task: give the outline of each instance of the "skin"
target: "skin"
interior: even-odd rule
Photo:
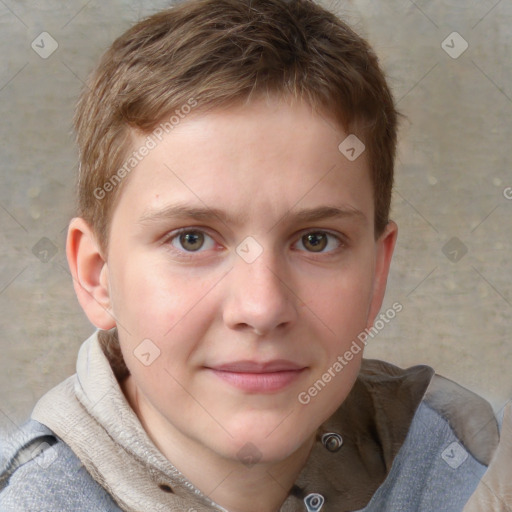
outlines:
[[[398,228],[392,221],[380,237],[375,237],[373,195],[366,152],[352,163],[337,149],[348,134],[305,104],[260,98],[248,105],[187,116],[127,177],[112,219],[108,254],[102,254],[93,232],[83,219],[74,218],[69,227],[67,252],[78,298],[91,323],[104,330],[117,326],[123,355],[131,374],[122,384],[123,392],[156,446],[193,484],[219,504],[233,512],[269,512],[278,510],[306,461],[318,427],[339,407],[353,386],[360,367],[362,351],[306,406],[297,400],[348,348],[360,332],[370,327],[381,306]],[[275,392],[250,392],[233,387],[208,368],[237,360],[267,361],[277,359],[291,360],[304,368],[291,384]],[[211,214],[204,218],[170,217],[161,212],[175,204],[221,209],[226,219]],[[264,251],[250,264],[235,251],[248,235],[254,238]],[[145,338],[159,348],[161,355],[146,367],[133,353]],[[338,217],[300,218],[300,211],[329,206],[346,212]],[[253,456],[255,465],[244,465],[237,454],[244,445]],[[175,235],[179,228],[195,228],[197,237],[184,238]],[[133,133],[134,147],[140,147],[145,137]],[[319,232],[313,245],[305,235]]]

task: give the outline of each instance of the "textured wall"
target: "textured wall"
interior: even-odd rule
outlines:
[[[384,310],[397,300],[405,307],[369,344],[367,356],[383,358],[402,366],[423,363],[487,397],[498,412],[512,394],[512,345],[509,334],[512,324],[512,179],[510,144],[512,108],[512,2],[505,0],[400,0],[339,2],[327,0],[323,3],[345,17],[374,44],[387,72],[401,111],[408,117],[402,124],[393,212],[400,229]],[[106,46],[136,20],[169,4],[163,1],[114,0],[108,1],[0,0],[0,174],[0,427],[11,428],[27,417],[35,402],[45,391],[73,372],[77,348],[92,331],[75,298],[64,252],[66,225],[73,213],[76,155],[71,136],[71,119],[74,102],[86,76]]]

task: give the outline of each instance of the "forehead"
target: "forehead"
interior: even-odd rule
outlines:
[[[135,151],[152,139],[152,148],[140,161],[131,173],[122,193],[118,208],[123,214],[145,218],[164,210],[171,211],[175,205],[188,205],[196,210],[214,208],[233,222],[243,223],[265,218],[267,223],[296,209],[310,209],[328,207],[361,212],[369,220],[373,214],[373,197],[367,157],[364,152],[355,160],[349,160],[339,148],[348,135],[333,120],[315,111],[305,103],[291,103],[275,99],[261,99],[246,105],[214,110],[204,113],[191,113],[172,126],[163,124],[150,134],[133,134],[133,147]]]

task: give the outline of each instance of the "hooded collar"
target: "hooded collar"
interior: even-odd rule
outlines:
[[[95,480],[107,490],[124,511],[137,512],[144,510],[179,511],[194,509],[198,512],[225,511],[192,485],[163,455],[151,441],[124,396],[109,360],[103,351],[96,331],[81,347],[77,361],[77,373],[43,396],[32,413],[32,418],[47,426],[72,449]],[[396,456],[406,437],[414,415],[434,374],[429,366],[417,366],[404,370],[385,362],[374,360],[364,360],[354,387],[342,405],[318,430],[316,440],[306,463],[279,512],[320,511],[324,500],[329,504],[329,510],[358,510],[364,508],[386,477]]]

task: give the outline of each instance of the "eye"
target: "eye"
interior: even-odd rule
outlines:
[[[342,245],[340,238],[332,234],[322,231],[317,231],[311,232],[305,234],[299,239],[298,244],[303,246],[306,251],[315,253],[330,252],[338,248]]]
[[[188,253],[201,252],[215,248],[216,241],[205,232],[198,229],[184,229],[170,234],[166,242],[175,250],[182,253]],[[297,243],[300,250],[304,250],[311,253],[325,253],[334,251],[343,245],[342,240],[336,235],[323,231],[314,231],[303,234],[299,239]]]
[[[212,249],[215,245],[215,241],[207,234],[199,230],[182,230],[169,237],[168,243],[176,249],[180,251],[191,252],[200,252],[201,249]]]

